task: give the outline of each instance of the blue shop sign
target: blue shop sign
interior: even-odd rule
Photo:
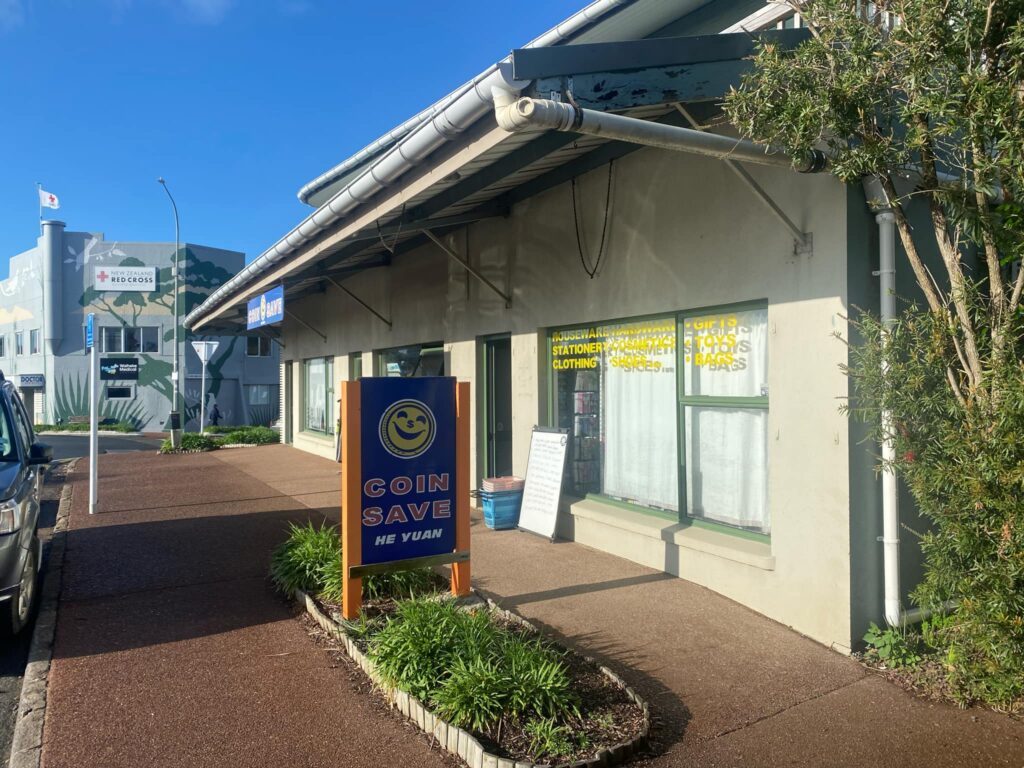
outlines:
[[[456,476],[456,381],[453,377],[394,378],[361,378],[361,498],[362,564],[372,564],[449,553],[455,550]]]
[[[250,330],[283,321],[284,315],[284,286],[278,286],[249,301],[247,305],[247,329]]]

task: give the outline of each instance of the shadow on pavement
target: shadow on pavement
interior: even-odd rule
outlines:
[[[285,539],[289,522],[321,521],[317,511],[302,507],[194,518],[96,524],[68,531],[55,658],[92,656],[222,635],[243,628],[289,619],[293,615],[288,604],[276,594],[268,578],[269,555]],[[188,646],[201,651],[202,643]]]

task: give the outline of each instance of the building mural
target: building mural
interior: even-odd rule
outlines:
[[[101,357],[131,356],[139,361],[139,379],[132,382],[101,382],[100,418],[128,422],[145,431],[162,431],[171,408],[174,329],[173,244],[106,241],[101,233],[67,232],[61,222],[45,222],[37,247],[11,258],[10,277],[0,283],[0,367],[18,386],[37,423],[67,421],[88,415],[88,361],[84,341],[85,316],[92,311],[96,316],[96,337]],[[193,335],[178,327],[183,418],[186,429],[198,429],[201,392],[201,364],[189,342],[203,338],[219,341],[219,348],[207,366],[207,408],[217,403],[225,424],[269,423],[277,419],[277,349],[262,347],[250,356],[246,338]],[[181,244],[180,319],[245,264],[241,253],[191,244]],[[98,274],[101,283],[120,267],[155,275],[155,290],[96,288]]]

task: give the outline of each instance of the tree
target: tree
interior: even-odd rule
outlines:
[[[948,369],[948,383],[965,409],[1001,395],[1004,386],[992,373],[1012,350],[1024,283],[1024,269],[1014,275],[1008,267],[1024,256],[1024,212],[1018,202],[1024,187],[1024,4],[1018,0],[885,0],[872,4],[847,0],[807,0],[791,4],[810,28],[812,39],[789,51],[766,43],[754,56],[754,70],[727,99],[727,114],[745,135],[801,155],[827,144],[832,172],[847,182],[876,175],[894,214],[902,245],[930,310],[946,317],[957,356]],[[914,198],[925,201],[946,276],[940,281],[928,271],[908,219],[906,206]],[[972,294],[977,286],[964,262],[970,248],[983,255],[983,313],[972,315]],[[900,194],[902,177],[915,181],[913,190]]]
[[[885,0],[871,4],[855,0],[805,0],[791,4],[810,28],[811,38],[791,50],[761,43],[753,58],[753,69],[726,99],[726,113],[744,135],[799,156],[825,147],[833,174],[850,183],[876,176],[885,198],[874,203],[890,208],[926,308],[908,307],[892,325],[864,313],[854,323],[863,341],[849,351],[854,413],[871,423],[874,438],[894,443],[897,457],[888,468],[899,471],[933,528],[921,536],[926,576],[913,595],[919,604],[939,610],[953,602],[951,615],[931,621],[926,635],[946,665],[958,696],[1010,706],[1024,695],[1024,366],[1022,362],[1024,268],[1024,211],[1019,203],[1024,187],[1024,8],[1022,0]],[[924,238],[932,240],[943,264],[936,275],[930,272],[923,255]],[[910,206],[926,209],[930,227],[912,229]]]

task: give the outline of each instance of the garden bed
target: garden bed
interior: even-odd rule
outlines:
[[[452,753],[463,758],[474,768],[485,765],[506,768],[543,764],[614,765],[645,747],[650,723],[648,707],[614,672],[554,643],[525,620],[475,596],[457,601],[444,593],[449,581],[429,568],[363,578],[364,605],[358,621],[341,622],[341,544],[334,526],[291,525],[287,540],[275,550],[271,562],[271,578],[284,594],[297,597],[309,614],[371,678],[389,702]]]
[[[580,711],[561,722],[547,718],[533,719],[502,719],[497,726],[487,729],[458,726],[447,721],[413,695],[389,683],[372,660],[373,633],[359,628],[393,619],[399,603],[390,599],[375,600],[363,607],[365,619],[359,622],[339,622],[339,605],[322,601],[297,590],[295,597],[311,617],[338,644],[366,674],[390,704],[449,751],[474,767],[493,765],[498,768],[532,766],[609,766],[619,764],[645,749],[650,726],[649,706],[615,673],[584,656],[558,646],[543,637],[530,623],[492,602],[473,597],[462,609],[487,613],[501,630],[542,645],[562,659]],[[435,595],[433,599],[446,600],[444,595]]]

